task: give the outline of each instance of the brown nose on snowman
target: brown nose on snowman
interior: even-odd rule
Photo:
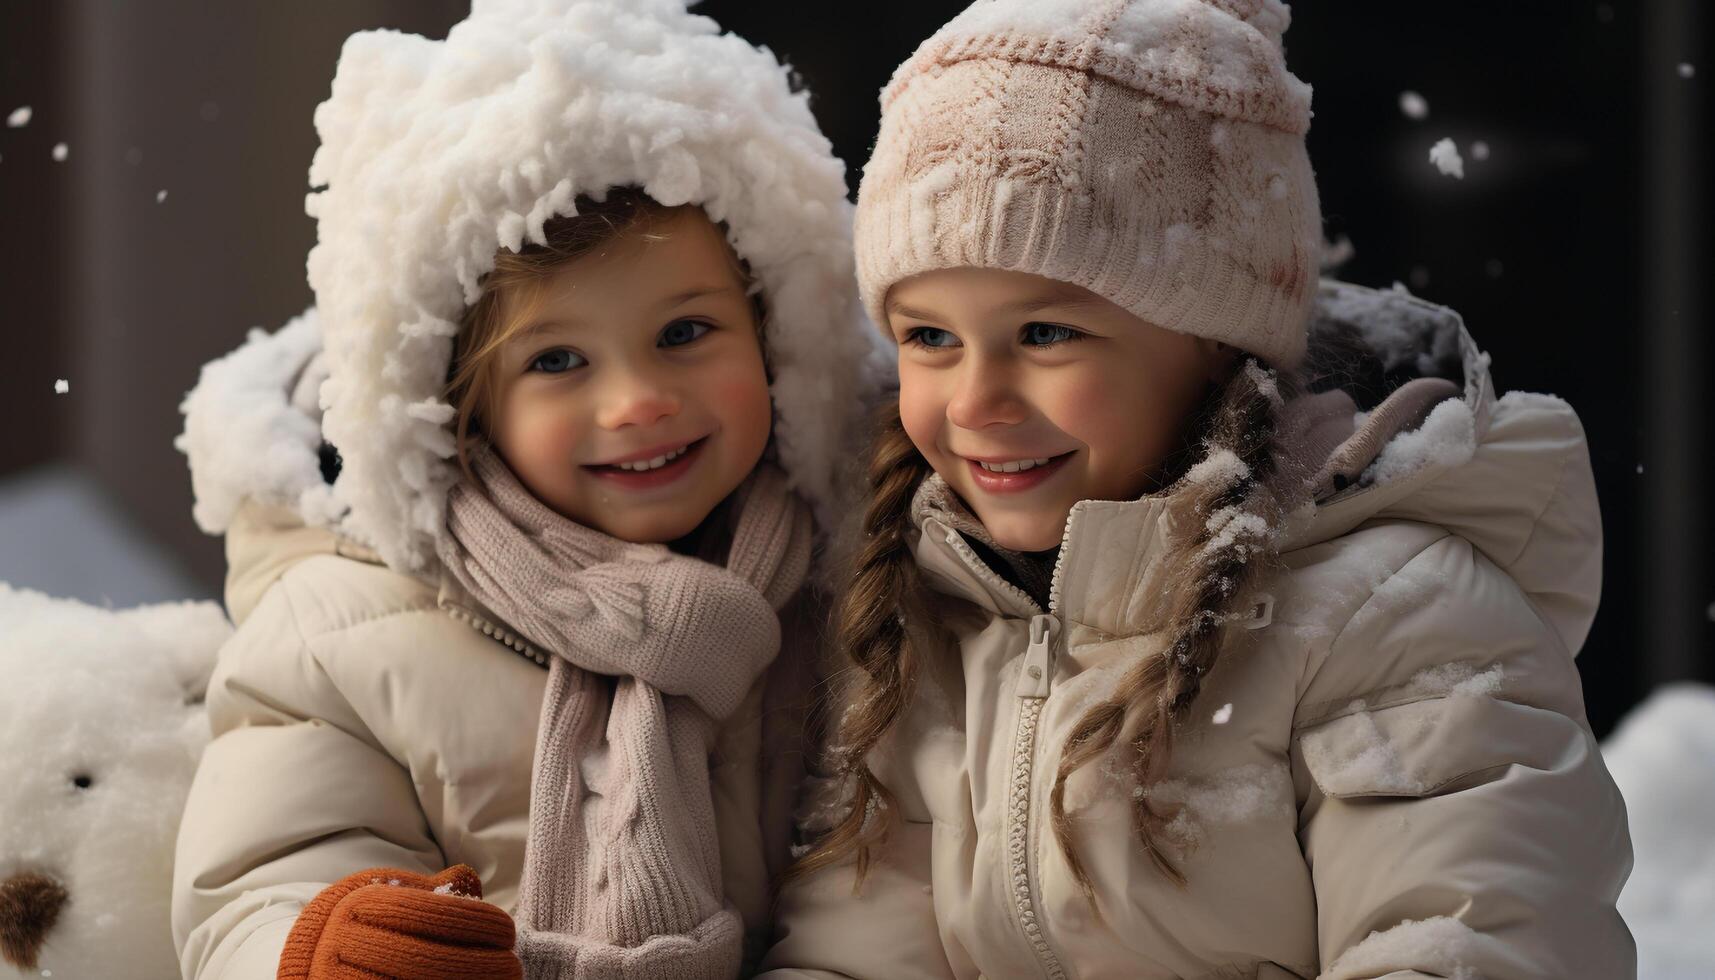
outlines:
[[[232,631],[221,609],[213,603],[176,603],[111,610],[0,585],[0,805],[0,977],[177,977],[169,920],[172,857],[179,820],[198,758],[210,737],[202,700],[219,646]]]

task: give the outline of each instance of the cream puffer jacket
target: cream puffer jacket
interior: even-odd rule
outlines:
[[[1167,494],[1128,502],[1081,502],[1071,512],[1047,609],[995,572],[955,528],[969,519],[932,481],[917,495],[915,557],[940,599],[955,646],[924,678],[901,726],[870,755],[875,773],[898,796],[900,813],[860,893],[847,864],[786,889],[778,920],[783,934],[765,962],[769,978],[1389,978],[1535,978],[1623,980],[1636,974],[1634,941],[1614,905],[1632,861],[1624,809],[1587,724],[1575,658],[1595,614],[1600,586],[1601,528],[1585,437],[1574,410],[1554,396],[1514,393],[1497,399],[1483,356],[1453,313],[1403,294],[1324,283],[1312,345],[1333,325],[1355,330],[1393,372],[1461,378],[1414,382],[1355,420],[1320,458],[1359,480],[1337,480],[1284,524],[1280,560],[1206,680],[1153,798],[1183,806],[1167,840],[1189,884],[1181,891],[1154,870],[1130,831],[1126,764],[1098,760],[1070,778],[1066,803],[1102,915],[1092,915],[1049,828],[1049,789],[1071,726],[1125,665],[1164,649],[1162,630],[1151,630],[1169,551],[1186,528]]]
[[[247,344],[209,367],[187,402],[187,450],[201,505],[231,501],[218,515],[227,550],[226,607],[237,629],[222,649],[206,695],[213,740],[204,754],[186,806],[175,853],[172,926],[185,978],[260,980],[276,976],[279,954],[300,908],[328,884],[369,867],[390,866],[427,874],[463,862],[480,875],[486,899],[511,912],[524,866],[534,751],[549,657],[473,599],[444,569],[408,574],[315,516],[335,467],[325,446],[319,470],[317,392],[326,368],[313,315],[271,334],[255,333]],[[821,619],[817,594],[806,588],[781,614],[782,651],[722,728],[710,764],[725,897],[744,918],[749,963],[767,947],[773,879],[790,861],[795,796],[803,770],[802,737]]]
[[[230,566],[225,599],[238,631],[223,648],[207,697],[214,739],[204,755],[185,812],[176,851],[173,923],[185,977],[260,980],[276,976],[280,951],[301,907],[329,883],[371,866],[389,866],[428,874],[461,862],[477,870],[488,900],[511,911],[522,874],[538,720],[547,673],[542,655],[445,577],[437,586],[390,569],[369,552],[324,529],[304,527],[289,511],[252,504],[241,508],[226,536]],[[782,616],[782,654],[724,726],[710,764],[725,897],[742,913],[752,951],[766,943],[772,880],[789,859],[794,794],[801,771],[800,738],[814,620],[802,598]]]

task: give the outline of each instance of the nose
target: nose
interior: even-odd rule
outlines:
[[[19,872],[0,882],[0,956],[20,970],[34,970],[42,947],[68,897],[65,888],[55,879],[36,872]]]
[[[604,429],[615,430],[630,426],[647,427],[679,413],[682,406],[681,398],[659,374],[648,370],[614,367],[601,393],[601,404],[597,412],[597,423]]]
[[[1028,407],[1018,390],[1013,374],[1007,365],[979,356],[967,358],[966,364],[962,366],[956,389],[947,407],[947,418],[960,428],[979,429],[991,426],[1021,424],[1028,416]]]

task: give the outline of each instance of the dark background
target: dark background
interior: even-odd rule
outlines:
[[[1404,281],[1420,296],[1455,307],[1494,359],[1497,388],[1557,392],[1579,408],[1588,431],[1604,516],[1607,573],[1601,612],[1580,659],[1592,723],[1601,735],[1650,688],[1678,679],[1715,680],[1710,440],[1708,264],[1709,15],[1699,0],[1517,0],[1420,4],[1300,1],[1287,39],[1289,67],[1316,88],[1310,146],[1331,239],[1347,235],[1356,251],[1339,275],[1372,286]],[[0,519],[0,579],[121,602],[170,594],[218,596],[223,561],[219,543],[193,528],[188,474],[170,442],[181,426],[176,407],[202,362],[237,345],[250,326],[276,327],[311,303],[302,264],[315,232],[301,205],[315,140],[310,113],[327,92],[342,39],[353,30],[385,26],[439,37],[468,8],[455,0],[297,0],[293,3],[83,0],[0,0],[0,114],[32,105],[30,125],[0,130],[0,512],[27,493],[60,500],[80,486],[156,564],[152,587],[129,592],[102,579],[116,563],[64,543],[92,517]],[[698,9],[794,64],[813,93],[813,109],[856,180],[876,131],[877,93],[897,63],[964,4],[931,0],[850,4],[712,0]],[[1458,142],[1467,170],[1463,181],[1442,176],[1427,161],[1428,147],[1446,135]],[[1412,121],[1398,107],[1405,89],[1428,99],[1428,118]],[[1491,157],[1473,160],[1472,141],[1487,141]],[[49,150],[64,140],[70,157],[56,164]]]

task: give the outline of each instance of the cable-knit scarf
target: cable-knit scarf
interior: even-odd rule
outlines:
[[[476,484],[460,483],[448,495],[447,535],[438,549],[447,568],[474,597],[555,657],[551,662],[536,744],[528,837],[517,909],[518,950],[528,978],[723,978],[737,975],[744,931],[737,911],[724,902],[708,762],[717,723],[732,713],[779,650],[778,610],[796,593],[808,569],[812,531],[807,509],[788,491],[782,473],[764,464],[735,495],[737,518],[725,568],[673,553],[664,546],[627,543],[567,520],[538,501],[491,451],[472,460]]]

